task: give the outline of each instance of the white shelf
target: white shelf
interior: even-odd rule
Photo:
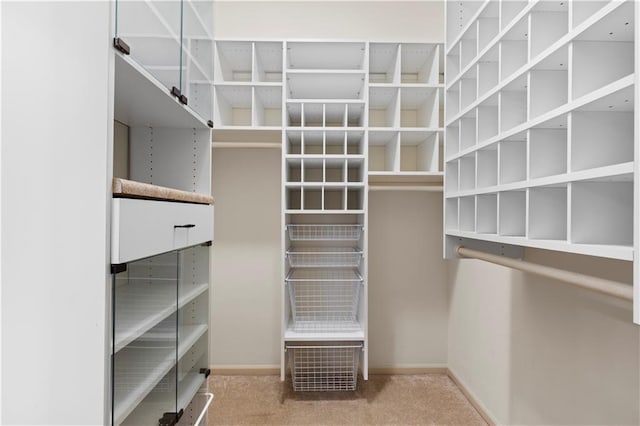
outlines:
[[[309,324],[309,331],[295,331],[291,323],[284,332],[284,340],[287,342],[302,342],[306,341],[310,342],[317,341],[363,341],[365,338],[365,334],[362,325],[358,323],[349,324],[349,331],[341,331],[337,329],[333,331],[322,331],[323,323],[316,324]],[[314,326],[317,326],[316,331],[312,331]]]
[[[114,111],[115,119],[131,127],[163,127],[208,129],[207,123],[197,115],[192,112],[190,108],[183,106],[170,94],[168,89],[147,71],[128,57],[115,53],[115,100]]]
[[[205,383],[206,379],[204,375],[197,372],[189,372],[178,384],[179,393],[178,396],[178,409],[185,409],[193,399],[200,389],[203,384]]]
[[[358,100],[363,98],[365,72],[352,72],[339,70],[334,72],[318,71],[303,72],[295,71],[286,73],[287,84],[286,85],[288,93],[290,99],[306,99],[311,98],[337,100],[347,99]]]
[[[345,70],[364,70],[365,48],[365,43],[359,42],[309,42],[287,42],[287,68],[299,70],[311,69],[334,70],[338,69]]]

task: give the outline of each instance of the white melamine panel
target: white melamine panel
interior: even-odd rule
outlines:
[[[461,1],[457,2],[446,2],[447,30],[446,39],[449,44],[453,43],[469,25],[471,20],[475,15],[484,2],[480,1]]]
[[[499,183],[503,184],[522,181],[526,180],[526,132],[513,137],[512,139],[501,142],[499,146]]]
[[[463,110],[473,103],[477,98],[477,67],[474,65],[464,74],[460,80],[460,109]]]
[[[532,128],[529,132],[529,178],[532,179],[566,173],[567,169],[567,129],[554,129]]]
[[[482,52],[495,38],[498,34],[500,30],[499,23],[499,3],[496,1],[492,1],[486,6],[485,6],[478,18],[478,53]]]
[[[542,1],[535,7],[530,15],[530,57],[535,58],[541,53],[551,46],[568,32],[569,20],[568,16],[569,2],[557,2],[554,6],[552,10],[541,10],[549,6],[547,1]]]
[[[573,46],[572,98],[576,99],[606,85],[614,82],[634,72],[634,44],[630,42],[581,41],[574,41]]]
[[[535,239],[567,240],[567,190],[566,186],[560,186],[558,187],[551,187],[531,188],[529,191],[529,209],[528,238]]]
[[[397,43],[371,43],[369,47],[369,83],[399,83],[400,79],[400,70],[399,53],[400,45]]]
[[[280,127],[282,122],[282,88],[266,86],[267,87],[254,87],[253,100],[253,119],[252,124],[259,127],[266,126]]]
[[[433,88],[427,89],[402,87],[400,93],[400,127],[416,127],[437,128],[439,124],[438,122],[439,116],[439,93],[437,89]]]
[[[439,134],[435,132],[400,132],[400,171],[415,172],[437,172],[439,165]]]
[[[506,28],[520,13],[528,4],[528,0],[511,0],[509,1],[500,1],[501,13],[500,17],[501,23],[500,22],[501,29]]]
[[[363,99],[365,72],[347,72],[339,71],[331,73],[313,72],[295,72],[291,71],[287,73],[287,86],[289,93],[289,98],[294,99]]]
[[[445,153],[447,159],[459,152],[460,148],[459,140],[460,136],[460,129],[458,123],[460,122],[456,122],[451,125],[446,127],[446,141],[445,145],[446,155]]]
[[[478,132],[478,143],[481,143],[498,135],[499,131],[499,118],[498,95],[494,95],[479,105],[477,110]]]
[[[526,191],[509,191],[507,192],[502,192],[498,194],[498,231],[499,235],[510,236],[525,236],[526,226]]]
[[[499,48],[496,46],[490,50],[484,55],[480,59],[477,66],[478,90],[478,97],[481,97],[499,84]]]
[[[498,155],[497,146],[494,145],[486,149],[480,150],[477,153],[477,188],[484,188],[497,185],[498,180]]]
[[[407,83],[439,84],[439,68],[440,46],[436,44],[408,43],[401,44],[401,65],[400,69],[401,73],[401,83]]]
[[[618,182],[577,182],[572,184],[571,193],[571,239],[573,243],[594,244],[604,244],[633,246],[633,187],[632,176],[622,176]]]
[[[447,163],[445,173],[445,185],[446,195],[458,193],[459,189],[459,160],[454,160]]]
[[[524,123],[527,119],[527,94],[526,89],[527,85],[526,76],[523,76],[515,81],[500,92],[500,121],[501,131],[506,131]]]
[[[379,87],[371,87],[369,90],[369,119],[368,121],[369,127],[395,127],[399,125],[400,119],[400,110],[399,89],[395,88]]]
[[[283,76],[283,42],[254,42],[253,74],[253,82],[282,82]]]
[[[471,112],[462,117],[459,122],[460,124],[460,151],[467,149],[474,146],[477,141],[477,135],[476,120],[475,111],[471,111]]]
[[[114,199],[112,209],[112,245],[111,262],[115,264],[123,263],[198,244],[213,240],[213,206],[145,200],[127,199]],[[180,227],[186,225],[196,225],[188,228]],[[149,221],[149,217],[153,217],[154,221]]]
[[[565,70],[532,70],[529,74],[529,117],[533,119],[567,103],[568,97],[568,72]]]
[[[449,198],[444,201],[446,201],[445,214],[446,214],[445,219],[445,230],[459,230],[458,219],[458,198]]]
[[[466,156],[459,159],[459,187],[460,191],[472,190],[476,188],[476,162],[475,153],[470,155]]]
[[[301,70],[306,69],[319,69],[334,70],[338,69],[347,70],[360,70],[364,69],[365,48],[365,43],[352,42],[287,42],[287,64],[289,68]]]
[[[459,80],[446,91],[446,116],[448,121],[455,116],[461,111],[460,105],[460,88],[461,84]]]
[[[214,77],[216,82],[246,82],[251,81],[252,77],[253,43],[248,41],[216,41],[216,48]]]
[[[447,82],[450,82],[457,78],[461,70],[460,65],[460,43],[456,43],[450,50],[446,57],[446,64],[445,71],[446,75],[445,78]]]
[[[476,56],[478,52],[477,49],[477,22],[478,21],[474,22],[468,27],[460,41],[461,51],[460,50],[461,58],[461,69],[465,69],[473,60]]]
[[[216,126],[251,126],[252,122],[252,88],[249,86],[223,86],[217,85],[215,89],[214,122]]]
[[[458,212],[459,218],[459,230],[469,232],[475,232],[476,228],[475,219],[475,196],[469,196],[467,197],[463,197],[459,199],[459,208]]]
[[[606,0],[593,0],[591,1],[576,1],[570,2],[572,21],[572,27],[575,28],[576,27],[599,11],[603,7],[610,2]]]
[[[498,226],[497,211],[497,194],[485,194],[483,195],[478,195],[476,201],[477,205],[476,232],[481,233],[496,234]]]
[[[138,128],[130,128],[130,176],[132,180],[198,193],[210,194],[210,172],[211,150],[210,143],[211,133],[210,129]]]

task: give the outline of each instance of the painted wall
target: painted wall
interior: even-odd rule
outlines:
[[[640,328],[632,323],[632,309],[630,303],[599,295],[548,279],[475,260],[452,261],[450,267],[449,367],[460,379],[499,424],[640,424]],[[526,260],[626,282],[631,282],[631,263],[537,250],[526,250]]]

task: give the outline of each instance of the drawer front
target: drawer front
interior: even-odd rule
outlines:
[[[112,263],[117,264],[131,261],[213,240],[213,206],[193,204],[119,198],[113,199],[112,210]]]

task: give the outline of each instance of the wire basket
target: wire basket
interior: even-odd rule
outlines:
[[[289,231],[289,237],[291,241],[356,241],[360,240],[362,229],[362,225],[288,225],[287,228]]]
[[[287,350],[290,354],[289,359],[294,391],[351,391],[356,390],[359,353],[363,345],[328,346],[287,346]]]
[[[362,251],[354,248],[344,247],[324,247],[320,248],[316,247],[301,247],[299,248],[291,249],[287,251],[287,256],[291,267],[308,267],[355,268],[359,266],[362,255]]]
[[[362,328],[357,320],[357,314],[360,292],[360,285],[363,280],[359,273],[352,269],[305,269],[293,269],[287,278],[293,321],[290,327],[293,331],[301,332],[310,331],[324,331],[351,332],[358,331]]]

